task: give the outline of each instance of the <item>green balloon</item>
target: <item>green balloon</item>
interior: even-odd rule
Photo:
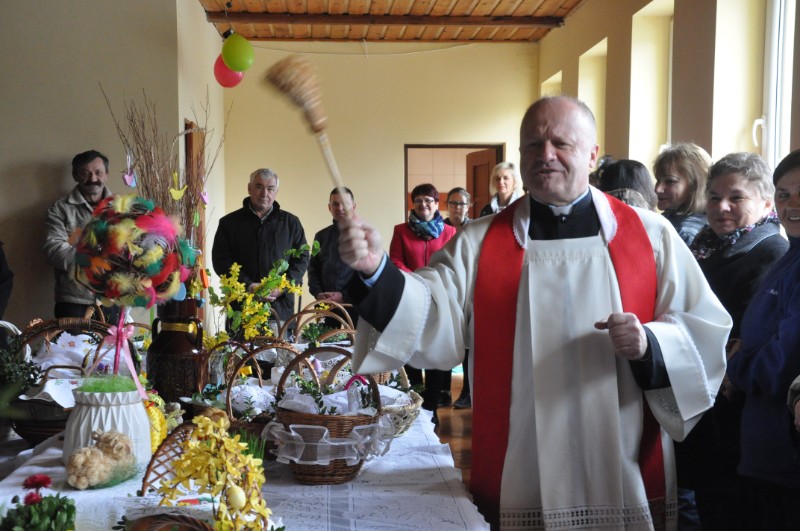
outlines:
[[[254,61],[254,52],[252,46],[246,38],[237,33],[232,33],[224,42],[222,49],[222,55],[225,65],[233,71],[241,72],[246,70],[251,67]]]

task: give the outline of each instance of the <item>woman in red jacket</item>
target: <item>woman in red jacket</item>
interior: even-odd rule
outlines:
[[[416,186],[412,191],[413,210],[409,211],[409,221],[395,226],[390,246],[390,257],[394,264],[403,271],[410,272],[427,265],[432,254],[443,247],[456,231],[454,227],[445,224],[439,210],[439,194],[434,185],[426,183]],[[447,371],[426,369],[424,380],[425,387],[423,408],[433,411],[433,421],[438,424],[437,407]],[[406,365],[405,367],[411,385],[423,384],[423,370]]]

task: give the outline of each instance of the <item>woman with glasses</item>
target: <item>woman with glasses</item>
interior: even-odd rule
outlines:
[[[406,222],[395,226],[390,246],[390,258],[399,269],[410,272],[427,265],[432,254],[442,248],[457,231],[454,227],[446,224],[439,211],[439,194],[434,185],[427,183],[416,186],[411,193],[413,207]],[[423,394],[423,408],[433,411],[433,422],[438,423],[436,412],[444,382],[450,371],[433,370],[425,370],[424,384],[426,388]],[[405,367],[411,386],[423,384],[423,370],[406,365]]]
[[[523,195],[523,192],[519,189],[520,177],[516,166],[510,162],[501,162],[494,167],[490,180],[491,185],[496,191],[489,203],[480,211],[480,217],[500,212]]]
[[[469,211],[472,206],[471,196],[463,187],[456,187],[449,191],[447,197],[447,204],[448,218],[444,219],[444,223],[459,229],[470,221],[469,215]]]
[[[448,218],[443,222],[459,229],[471,221],[468,214],[472,204],[471,195],[463,188],[457,187],[452,189],[448,192],[447,199]],[[468,368],[468,360],[469,352],[467,349],[462,367],[464,378],[461,392],[457,400],[453,403],[453,407],[457,409],[465,409],[471,407],[471,395]],[[442,394],[443,399],[439,401],[439,405],[449,405],[451,381],[451,376],[449,373],[445,379]]]

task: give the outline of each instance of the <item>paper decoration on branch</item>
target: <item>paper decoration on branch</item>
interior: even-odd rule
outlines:
[[[82,232],[76,249],[77,279],[109,304],[150,307],[154,304],[172,298],[179,290],[181,285],[189,276],[196,259],[196,253],[187,240],[180,237],[181,229],[177,222],[166,214],[151,201],[134,195],[115,195],[103,200],[94,210],[93,216]]]

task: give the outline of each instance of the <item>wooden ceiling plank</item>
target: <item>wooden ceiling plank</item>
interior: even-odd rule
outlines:
[[[306,14],[306,8],[304,0],[287,0],[287,10],[282,13],[299,14]],[[261,16],[266,14],[261,13],[259,14],[253,14],[250,16]],[[247,16],[242,14],[236,14],[236,16]]]
[[[374,15],[383,15],[387,13],[391,6],[389,0],[372,0],[369,4],[369,14]]]
[[[513,15],[521,0],[499,0],[494,10],[488,14],[496,16],[509,16]]]
[[[331,39],[341,39],[348,38],[350,31],[350,26],[332,26],[329,33]]]
[[[287,5],[286,0],[266,0],[266,12],[278,13],[283,12],[288,12],[289,9]]]
[[[403,29],[405,28],[399,27],[384,27],[382,32],[379,33],[381,38],[386,41],[391,41],[399,39],[402,37]],[[370,32],[370,36],[372,36],[372,29]]]
[[[474,6],[473,5],[476,0],[457,0],[453,6],[450,13],[451,16],[462,16],[469,15]]]
[[[391,15],[408,15],[413,4],[413,0],[393,0],[392,5],[388,14]]]
[[[293,33],[289,25],[273,25],[273,31],[277,39],[286,39],[292,37]]]
[[[312,37],[311,36],[311,30],[310,26],[306,25],[285,25],[287,26],[280,25],[281,29],[282,28],[286,27],[292,38],[288,40],[300,40]]]
[[[532,13],[535,15],[542,13],[553,13],[561,4],[563,0],[541,0],[539,7]]]
[[[313,15],[326,13],[325,4],[324,0],[307,0],[306,12]]]
[[[347,13],[347,0],[330,0],[328,4],[328,12],[334,15],[339,14],[343,14]]]
[[[495,14],[494,11],[501,0],[480,0],[471,12],[470,15],[473,16],[485,16]]]
[[[354,15],[357,15],[369,13],[370,5],[370,0],[350,0],[349,5],[347,8],[347,13]]]
[[[328,27],[324,25],[311,25],[311,34],[312,38],[324,40],[326,38],[330,36],[328,31]]]
[[[512,13],[516,16],[531,16],[538,11],[544,0],[536,0],[534,1],[526,0],[519,3],[517,9]]]
[[[412,2],[411,9],[408,14],[415,15],[429,15],[434,5],[434,0],[416,0]]]
[[[428,39],[433,40],[437,40],[442,31],[443,27],[435,27],[429,26],[427,27],[423,27],[421,32],[419,32],[416,40]]]
[[[435,0],[433,6],[430,11],[430,16],[439,16],[450,15],[454,6],[458,0]]]
[[[241,6],[241,11],[252,12],[262,12],[264,8],[263,2],[260,0],[245,0]]]
[[[462,32],[463,28],[457,27],[444,27],[439,37],[440,40],[445,41],[453,41],[457,40]]]
[[[220,2],[219,0],[199,0],[200,4],[206,12],[213,11],[219,11],[223,10],[224,6],[224,2]]]
[[[511,26],[532,28],[541,27],[553,28],[563,26],[563,19],[558,17],[502,17],[488,16],[484,17],[458,16],[445,16],[439,17],[404,15],[334,15],[252,13],[230,13],[228,18],[235,25],[268,23],[279,24],[307,24],[340,25],[355,24],[409,26],[419,25],[448,26],[490,26],[495,27]],[[210,22],[225,22],[224,18],[210,13],[206,16]]]

